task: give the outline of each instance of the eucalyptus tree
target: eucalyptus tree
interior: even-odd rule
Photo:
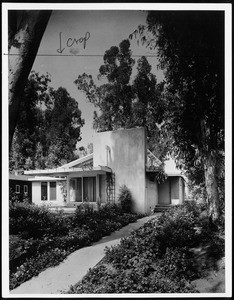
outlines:
[[[43,35],[50,17],[52,11],[30,10],[9,10],[8,15],[8,46],[9,72],[8,76],[9,94],[9,146],[11,147],[13,137],[20,113],[20,104],[23,97],[24,89],[38,50]]]
[[[12,147],[10,153],[10,169],[26,169],[51,168],[56,167],[71,161],[76,158],[75,152],[77,142],[81,140],[81,128],[85,122],[81,116],[81,112],[78,106],[78,102],[70,96],[66,89],[61,87],[55,90],[49,86],[50,79],[49,75],[40,75],[36,72],[32,72],[29,78],[24,91],[24,97],[20,108],[21,112],[17,126],[13,138]]]
[[[186,165],[191,175],[192,167],[204,180],[208,202],[210,219],[215,222],[219,219],[220,211],[219,206],[218,177],[223,176],[224,148],[224,13],[220,11],[152,11],[148,13],[146,26],[140,25],[130,37],[139,34],[142,43],[157,51],[160,66],[165,72],[165,99],[164,128],[173,136],[172,143],[175,156]]]
[[[129,40],[123,40],[118,46],[113,46],[105,52],[103,59],[104,63],[100,66],[99,71],[98,80],[106,82],[97,86],[91,75],[84,74],[79,76],[74,82],[79,90],[84,92],[89,102],[93,103],[97,110],[94,113],[94,120],[93,124],[95,129],[99,131],[115,130],[121,128],[130,128],[144,126],[146,130],[149,146],[154,153],[161,158],[165,157],[166,150],[164,141],[159,140],[160,131],[157,123],[162,122],[163,102],[161,99],[161,95],[163,88],[163,83],[157,84],[156,76],[151,73],[151,66],[144,55],[137,62],[137,72],[135,76],[133,70],[135,63],[131,53]]]

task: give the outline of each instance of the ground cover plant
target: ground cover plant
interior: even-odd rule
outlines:
[[[92,293],[175,293],[196,292],[190,282],[197,278],[202,277],[210,268],[214,268],[218,259],[224,255],[224,239],[221,238],[218,232],[214,232],[210,227],[206,211],[201,207],[192,202],[171,209],[163,213],[160,217],[152,219],[139,229],[135,231],[128,237],[122,239],[119,245],[110,248],[106,248],[106,255],[102,262],[98,264],[95,268],[91,269],[83,279],[64,293],[73,294]]]
[[[106,204],[97,211],[89,204],[84,204],[77,207],[74,215],[66,215],[62,212],[55,213],[50,211],[45,207],[40,207],[26,203],[16,202],[10,204],[9,218],[10,226],[10,289],[13,289],[34,276],[38,275],[41,271],[51,266],[57,265],[68,255],[72,252],[82,247],[87,246],[98,240],[102,237],[132,222],[135,222],[141,215],[130,213],[125,213],[119,205],[115,204]]]

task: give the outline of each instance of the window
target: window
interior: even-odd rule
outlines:
[[[16,192],[18,195],[20,192],[20,185],[16,185],[15,193]]]
[[[77,184],[76,197],[76,201],[78,202],[82,202],[82,178],[77,178]]]
[[[83,201],[96,202],[96,177],[84,177],[83,180]]]
[[[50,200],[56,200],[56,182],[50,182]]]
[[[47,182],[41,182],[41,200],[43,200],[43,201],[47,200]]]
[[[74,178],[70,179],[70,201],[73,202],[96,202],[96,177],[77,177],[79,178]]]
[[[26,185],[24,185],[24,194],[27,195],[28,193],[28,186]]]

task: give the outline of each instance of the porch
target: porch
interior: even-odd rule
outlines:
[[[104,171],[96,170],[88,170],[80,172],[76,172],[67,176],[67,200],[66,207],[75,207],[80,204],[84,203],[88,203],[92,205],[96,208],[97,203],[102,204],[109,202],[114,202],[115,198],[115,177],[113,173]]]

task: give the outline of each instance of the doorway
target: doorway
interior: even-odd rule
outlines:
[[[162,205],[166,205],[171,204],[171,189],[170,180],[168,177],[163,183],[159,184],[158,189],[158,204]]]

